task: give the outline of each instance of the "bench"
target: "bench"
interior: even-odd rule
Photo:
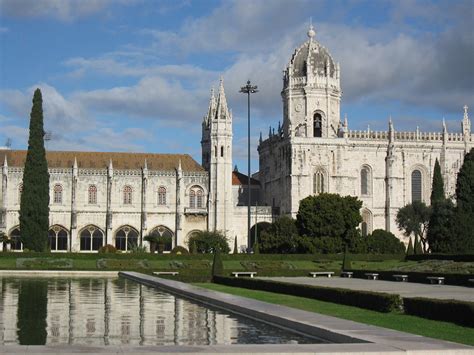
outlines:
[[[402,275],[396,274],[398,275],[393,275],[393,276],[397,282],[398,281],[407,282],[408,280],[408,275]]]
[[[170,275],[174,276],[179,275],[179,272],[175,271],[161,271],[157,272],[153,272],[153,274],[158,276],[163,275]]]
[[[240,271],[238,272],[232,272],[232,275],[237,278],[237,277],[242,276],[250,276],[252,278],[258,273],[256,272],[244,272]]]
[[[445,277],[444,279],[444,277],[440,277],[432,276],[431,277],[427,277],[428,281],[429,279],[431,284],[435,284],[435,283],[440,285],[444,284]]]
[[[353,274],[353,272],[346,271],[342,271],[340,274],[341,277],[352,278]]]
[[[310,275],[314,278],[316,278],[318,276],[327,276],[328,278],[332,278],[330,277],[335,273],[333,272],[309,272]]]
[[[365,273],[365,277],[366,275],[368,279],[377,280],[379,275],[378,273]]]

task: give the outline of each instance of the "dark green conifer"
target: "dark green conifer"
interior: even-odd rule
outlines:
[[[237,236],[235,236],[234,243],[234,247],[233,254],[238,254],[238,247],[237,240]]]
[[[224,273],[223,261],[222,261],[219,248],[216,248],[214,251],[214,255],[212,267],[212,276],[222,276]]]
[[[30,119],[28,148],[23,176],[23,191],[21,195],[20,210],[20,224],[21,238],[24,248],[40,252],[46,251],[48,247],[49,209],[49,176],[44,145],[43,112],[41,91],[36,89],[33,99],[33,104]]]
[[[414,253],[414,248],[413,243],[411,238],[410,236],[409,241],[406,254],[407,256],[415,254]]]
[[[423,254],[423,249],[420,240],[418,239],[418,235],[415,235],[414,249],[414,253],[415,255],[419,255]]]
[[[433,205],[436,201],[440,201],[445,199],[443,178],[441,172],[440,164],[436,158],[433,174],[432,188],[431,199],[431,205]]]

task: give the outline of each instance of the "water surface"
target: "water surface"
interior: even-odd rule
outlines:
[[[247,344],[317,343],[324,341],[306,337],[262,323],[195,303],[126,279],[119,278],[25,278],[0,277],[0,345],[20,344],[25,345],[64,344],[104,346],[111,345],[192,345]]]

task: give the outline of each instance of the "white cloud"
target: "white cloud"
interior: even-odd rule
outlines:
[[[47,17],[54,18],[61,21],[68,22],[73,21],[79,18],[90,16],[102,12],[112,6],[132,4],[138,2],[135,0],[51,0],[2,0],[0,3],[0,8],[3,15],[15,17]]]

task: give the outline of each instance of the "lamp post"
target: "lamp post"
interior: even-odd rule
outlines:
[[[250,94],[258,92],[257,86],[252,86],[250,80],[248,80],[246,86],[241,87],[240,93],[247,94],[248,100],[248,214],[247,218],[248,222],[248,249],[252,248],[250,244],[251,236],[251,232],[250,228],[251,224],[251,182],[250,177],[251,171],[251,167],[250,136]]]

